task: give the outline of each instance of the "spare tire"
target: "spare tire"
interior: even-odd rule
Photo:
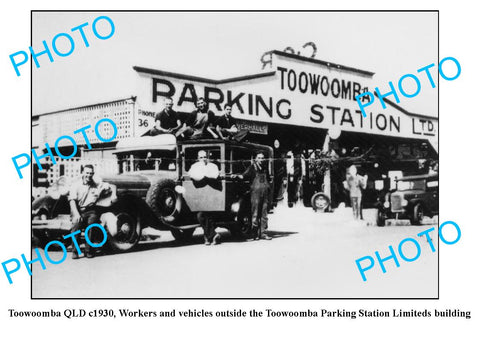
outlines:
[[[195,229],[196,228],[188,229],[173,229],[176,225],[180,225],[181,222],[182,198],[175,190],[175,182],[170,179],[162,179],[152,184],[147,193],[146,202],[158,218],[163,222],[173,227],[172,227],[171,232],[174,238],[179,241],[185,241],[191,238]]]
[[[151,184],[146,196],[146,202],[158,218],[170,224],[174,224],[178,221],[181,208],[181,197],[175,190],[175,182],[170,179],[162,179]]]
[[[321,192],[317,192],[319,193],[314,194],[311,199],[311,205],[314,210],[314,211],[318,211],[323,212],[328,211],[328,209],[330,205],[330,198],[325,194]]]

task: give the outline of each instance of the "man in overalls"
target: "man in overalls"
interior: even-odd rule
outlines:
[[[268,202],[270,186],[269,182],[270,178],[268,170],[268,166],[265,161],[265,156],[263,152],[257,152],[255,158],[254,162],[242,175],[238,175],[238,178],[250,181],[250,187],[252,219],[252,228],[254,232],[254,239],[262,239],[271,240],[271,237],[266,234],[268,219]]]

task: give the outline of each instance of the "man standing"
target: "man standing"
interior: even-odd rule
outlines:
[[[260,151],[256,153],[253,164],[241,175],[237,175],[238,178],[250,181],[251,208],[252,210],[252,229],[254,232],[254,239],[260,239],[271,240],[271,237],[266,234],[266,231],[268,227],[268,204],[270,185],[269,183],[270,177],[268,170],[268,166],[265,161],[265,156],[263,152]]]
[[[189,175],[192,181],[208,185],[208,180],[217,180],[220,174],[218,167],[214,164],[210,163],[205,150],[200,150],[198,153],[198,158],[197,162],[192,165],[189,171]],[[204,233],[204,237],[205,245],[209,245],[213,243],[214,245],[218,244],[220,239],[220,235],[215,231],[215,226],[210,215],[205,212],[200,212],[197,214],[197,218],[203,229]]]
[[[350,194],[351,203],[353,214],[355,220],[363,219],[361,210],[362,190],[366,188],[366,183],[368,179],[368,175],[362,176],[358,175],[356,165],[351,165],[347,172],[346,179],[344,183],[346,189],[349,190]]]
[[[214,132],[212,127],[215,120],[215,116],[213,112],[209,110],[205,99],[201,97],[197,101],[197,109],[190,114],[186,120],[186,129],[182,129],[182,133],[186,136],[192,139],[211,138],[219,138],[217,134]]]
[[[156,135],[169,133],[177,135],[177,134],[182,126],[182,124],[178,113],[173,110],[173,98],[167,97],[164,102],[165,107],[162,111],[158,112],[155,116],[155,126],[151,129],[146,132],[143,136],[156,136]]]
[[[223,140],[232,139],[238,142],[240,142],[244,140],[248,134],[248,130],[239,131],[237,125],[236,119],[231,116],[232,108],[231,104],[228,103],[224,105],[224,115],[218,118],[215,123],[215,128],[218,134]]]
[[[101,214],[105,208],[96,205],[100,199],[110,196],[111,200],[116,200],[116,192],[115,187],[111,186],[107,183],[99,182],[95,182],[93,178],[94,174],[94,169],[93,165],[87,164],[82,167],[81,172],[81,179],[72,185],[69,194],[69,198],[73,225],[71,232],[79,230],[83,230],[93,223],[99,223],[99,219]],[[88,242],[85,242],[85,257],[92,258],[95,254]],[[86,236],[93,244],[95,238],[91,228]],[[78,259],[79,257],[76,247],[74,245],[72,253],[72,259]]]
[[[287,174],[287,185],[288,207],[291,208],[298,201],[299,191],[299,186],[301,179],[301,174],[302,170],[301,163],[301,159],[299,155],[294,155],[292,151],[288,151],[287,156],[286,164]]]

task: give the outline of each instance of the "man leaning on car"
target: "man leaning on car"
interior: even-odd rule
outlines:
[[[72,233],[78,230],[83,230],[93,223],[99,223],[100,217],[105,208],[97,205],[100,199],[109,196],[114,201],[116,197],[116,191],[114,187],[107,183],[101,182],[97,182],[93,179],[94,173],[94,169],[93,165],[88,164],[81,167],[81,179],[71,185],[69,195],[69,199],[73,226],[71,230]],[[85,241],[85,257],[90,258],[95,257],[95,250]],[[91,242],[95,244],[95,238],[91,228],[86,236]],[[76,247],[74,245],[72,252],[72,259],[78,259],[79,257]]]

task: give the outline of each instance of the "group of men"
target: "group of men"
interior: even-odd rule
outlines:
[[[178,138],[200,139],[204,138],[225,139],[232,139],[240,142],[245,139],[249,131],[239,131],[236,120],[231,115],[232,109],[232,105],[228,103],[224,105],[224,114],[218,117],[209,109],[207,103],[203,97],[199,98],[196,103],[196,109],[185,117],[183,117],[173,109],[173,99],[169,97],[164,99],[165,108],[155,115],[155,126],[146,132],[143,136],[154,136],[167,133],[173,134]]]
[[[81,178],[70,187],[69,198],[72,221],[72,232],[83,231],[90,225],[94,223],[99,223],[101,214],[108,210],[97,203],[106,196],[110,196],[111,200],[116,200],[116,188],[108,183],[94,181],[94,167],[90,165],[83,165],[81,171]],[[250,181],[252,235],[248,240],[259,239],[272,239],[266,234],[268,218],[268,201],[270,186],[270,177],[265,161],[265,155],[261,152],[257,152],[254,161],[243,174],[233,175],[231,178]],[[198,161],[191,166],[190,173],[192,178],[197,181],[207,180],[217,180],[220,174],[217,166],[210,162],[206,151],[201,149],[198,153]],[[197,218],[203,229],[205,245],[218,244],[221,236],[215,231],[214,216],[207,212],[198,212]],[[85,241],[85,257],[90,258],[95,257],[95,250]],[[95,242],[97,238],[91,229],[86,236],[91,242]],[[79,259],[78,247],[73,247],[72,254],[73,259]]]
[[[248,131],[239,131],[235,120],[231,115],[232,106],[227,103],[224,108],[224,115],[217,119],[212,111],[208,110],[205,100],[201,97],[197,102],[197,110],[188,116],[183,123],[179,116],[173,109],[173,102],[172,98],[165,98],[165,109],[158,113],[155,118],[155,127],[148,131],[146,135],[154,136],[160,134],[169,133],[193,139],[206,138],[212,138],[233,139],[239,141],[244,139]],[[71,186],[69,197],[73,226],[71,231],[84,230],[91,224],[99,222],[100,215],[106,210],[97,204],[100,199],[106,195],[115,195],[115,188],[105,182],[97,182],[93,179],[94,175],[94,166],[86,165],[81,168],[81,179]],[[265,156],[262,152],[258,152],[252,165],[242,174],[231,176],[235,179],[249,180],[251,184],[252,230],[253,230],[252,239],[271,239],[266,233],[267,225],[269,178],[268,168],[265,163]],[[204,230],[205,244],[207,245],[219,243],[220,236],[216,233],[211,214],[205,213],[199,213],[197,217]],[[211,169],[217,165],[209,162],[206,150],[201,150],[198,154],[198,161],[192,167],[190,171],[200,173],[199,169],[205,168],[210,179],[217,179],[219,175],[218,167],[215,172]],[[90,258],[95,256],[95,251],[89,244],[85,242],[85,257]],[[72,258],[77,259],[79,255],[74,247]],[[96,236],[89,233],[88,238],[93,241]]]

